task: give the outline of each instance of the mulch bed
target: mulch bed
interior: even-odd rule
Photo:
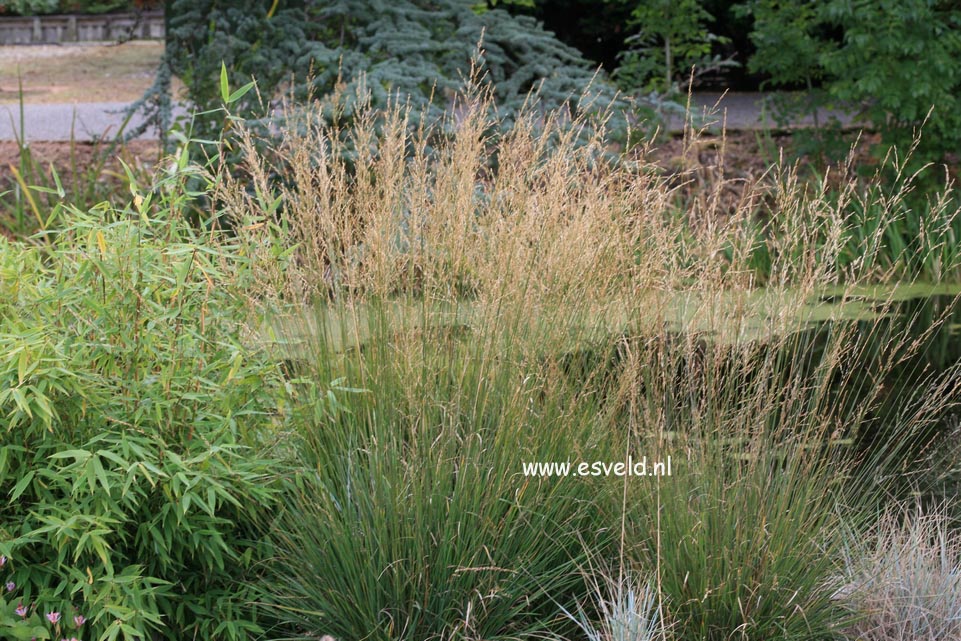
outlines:
[[[98,157],[106,151],[106,145],[84,142],[30,142],[28,146],[34,160],[46,167],[52,162],[62,177],[75,165],[81,172],[95,162]],[[126,143],[114,156],[111,162],[105,163],[105,169],[115,172],[121,168],[116,158],[132,159],[146,163],[156,162],[159,150],[159,142],[148,140],[138,140]],[[20,158],[20,149],[15,141],[0,141],[0,184],[6,183],[12,176],[10,165],[19,166]]]

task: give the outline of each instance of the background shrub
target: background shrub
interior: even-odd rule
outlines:
[[[823,0],[818,2],[790,4],[772,0],[753,0],[741,6],[753,14],[755,21],[751,39],[757,49],[748,63],[752,71],[768,74],[773,85],[823,86],[824,91],[811,105],[814,109],[827,103],[866,118],[883,136],[882,154],[894,145],[903,151],[911,147],[920,126],[924,123],[924,133],[918,153],[918,161],[937,159],[957,148],[961,119],[958,101],[961,72],[955,62],[961,52],[961,11],[951,2],[920,0],[851,3],[844,0]]]

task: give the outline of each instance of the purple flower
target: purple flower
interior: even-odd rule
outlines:
[[[16,588],[16,584],[12,581],[8,581],[5,585],[7,592],[12,592]]]
[[[27,614],[27,608],[20,602],[15,610],[16,614],[22,618],[26,618]]]
[[[80,640],[75,637],[72,637],[67,640],[68,641],[78,641]]]
[[[80,627],[84,624],[86,620],[84,616],[82,615],[77,615],[73,617],[73,622],[75,626],[75,627],[79,628]]]
[[[61,616],[59,612],[50,612],[45,615],[47,620],[52,624],[56,625],[59,621]]]
[[[4,555],[0,555],[0,567],[2,567],[6,564],[7,560],[7,557]]]

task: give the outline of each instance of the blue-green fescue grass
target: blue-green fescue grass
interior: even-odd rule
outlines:
[[[944,505],[924,508],[919,504],[905,504],[885,509],[866,536],[851,531],[846,541],[841,588],[838,595],[859,615],[845,632],[849,638],[864,641],[926,641],[961,638],[961,540],[957,531],[949,526],[950,510]]]
[[[557,118],[521,117],[505,136],[493,138],[483,96],[470,95],[439,137],[409,127],[404,109],[361,117],[348,145],[341,132],[317,126],[292,128],[273,151],[258,151],[248,138],[244,180],[224,175],[216,193],[259,277],[249,288],[271,310],[263,334],[283,337],[297,377],[299,451],[305,465],[291,508],[273,530],[282,542],[274,568],[291,637],[481,639],[590,634],[606,629],[605,602],[589,596],[603,580],[574,572],[590,558],[606,559],[618,575],[651,577],[659,610],[678,639],[825,639],[839,636],[852,614],[834,595],[843,521],[864,524],[884,493],[896,489],[878,481],[879,473],[922,458],[932,424],[958,400],[947,378],[927,380],[891,417],[880,411],[892,376],[945,318],[918,332],[907,331],[894,306],[894,289],[866,305],[825,305],[816,325],[808,308],[823,293],[848,302],[869,286],[887,287],[925,275],[889,262],[874,248],[877,231],[855,240],[848,204],[806,190],[788,173],[766,192],[777,204],[777,219],[760,238],[753,227],[754,205],[722,215],[716,198],[701,198],[690,213],[673,210],[671,187],[644,166],[602,163],[603,137],[578,147]],[[662,461],[672,456],[672,478],[523,478],[523,461]],[[860,261],[845,260],[854,243],[863,245]],[[923,253],[940,250],[940,242],[918,246]],[[281,186],[269,179],[279,171],[288,177]],[[953,265],[938,278],[957,278]]]
[[[631,569],[605,567],[608,562],[600,558],[601,565],[589,558],[589,563],[582,571],[588,596],[578,603],[575,613],[562,608],[563,613],[576,624],[586,641],[660,641],[671,638],[671,625],[665,619],[662,604],[652,578],[644,579]],[[587,614],[588,608],[592,614]]]

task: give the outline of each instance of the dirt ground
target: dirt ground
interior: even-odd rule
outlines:
[[[770,157],[761,151],[757,138],[753,133],[732,134],[722,143],[718,138],[706,138],[687,148],[680,138],[666,140],[653,149],[647,157],[669,173],[677,173],[716,167],[722,153],[724,157],[723,169],[728,176],[748,180],[755,179],[767,170],[776,157]],[[58,169],[69,169],[72,160],[81,167],[93,162],[99,152],[97,144],[60,142],[37,142],[29,145],[33,158],[45,166],[53,162]],[[151,164],[156,161],[159,153],[159,141],[138,140],[126,143],[124,151],[142,163]],[[0,141],[0,181],[9,174],[9,166],[19,164],[19,148],[14,141]]]
[[[159,155],[159,142],[149,140],[137,140],[126,143],[122,149],[117,150],[104,161],[106,148],[90,143],[37,142],[29,145],[32,169],[43,175],[24,176],[27,184],[54,187],[49,168],[53,164],[67,194],[67,201],[84,207],[84,201],[76,195],[94,188],[93,198],[97,200],[105,198],[113,200],[113,195],[129,199],[129,194],[123,187],[123,169],[120,159],[139,173],[140,169],[148,169],[156,165]],[[20,168],[20,150],[15,142],[0,140],[0,219],[7,217],[5,191],[15,186],[14,168]],[[89,182],[92,175],[96,175],[96,183]],[[4,232],[4,226],[0,220],[0,233]]]
[[[60,170],[69,168],[71,164],[71,156],[78,167],[86,167],[94,161],[98,154],[98,146],[90,143],[44,142],[30,143],[29,148],[34,160],[47,167],[52,162]],[[135,140],[125,144],[124,155],[129,153],[130,157],[146,164],[156,163],[159,151],[159,142],[148,140]],[[18,166],[20,159],[20,151],[16,142],[10,141],[0,141],[0,184],[5,176],[9,175],[9,165]]]
[[[123,44],[86,43],[63,45],[29,45],[0,47],[0,104],[16,104],[19,100],[21,79],[24,102],[32,104],[100,102],[129,102],[139,98],[153,81],[155,72],[163,53],[164,45],[162,41],[131,41]]]

